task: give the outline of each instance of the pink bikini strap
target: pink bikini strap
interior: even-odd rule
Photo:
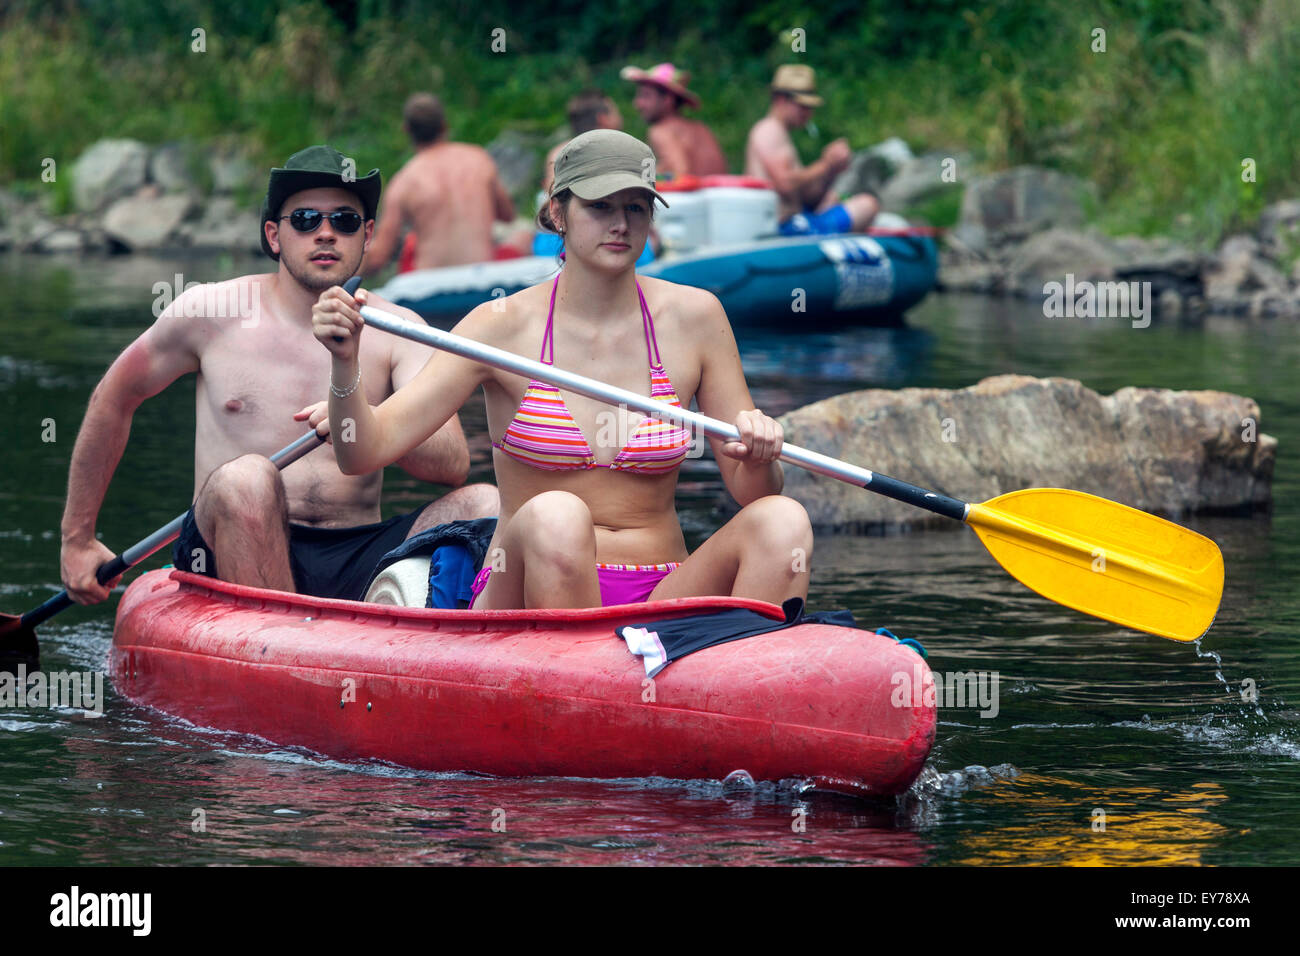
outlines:
[[[643,328],[646,337],[648,357],[652,355],[654,367],[662,367],[651,315],[639,283],[636,282],[639,301],[643,319]]]
[[[552,365],[554,364],[553,332],[553,319],[559,275],[557,275],[553,283],[550,299],[548,316],[539,361]],[[550,352],[550,359],[547,358],[548,348]]]

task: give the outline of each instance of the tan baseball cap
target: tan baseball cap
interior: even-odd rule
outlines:
[[[655,188],[656,174],[655,156],[648,145],[628,134],[617,130],[596,129],[573,138],[561,151],[554,162],[554,177],[550,193],[551,198],[567,188],[584,200],[599,199],[624,189],[637,188],[646,190],[667,207],[668,203]]]
[[[812,108],[820,107],[824,101],[820,96],[815,95],[816,88],[815,71],[812,67],[801,64],[788,64],[778,67],[771,84],[771,91],[788,94],[800,105]]]

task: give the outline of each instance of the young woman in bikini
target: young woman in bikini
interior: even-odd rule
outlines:
[[[338,286],[324,292],[313,310],[314,335],[333,355],[329,421],[355,420],[355,440],[333,442],[339,466],[346,474],[368,473],[395,461],[434,432],[483,385],[502,507],[487,563],[475,583],[474,609],[588,607],[686,596],[735,595],[779,603],[792,596],[806,597],[813,540],[807,513],[795,500],[782,496],[781,425],[753,407],[729,323],[717,298],[705,291],[635,274],[634,264],[645,244],[654,200],[652,152],[644,143],[616,130],[596,130],[575,138],[557,158],[551,194],[540,223],[563,236],[567,260],[558,278],[476,307],[453,329],[457,334],[677,405],[696,401],[702,414],[736,424],[741,442],[711,440],[724,482],[742,509],[689,556],[674,508],[678,468],[690,450],[690,433],[671,422],[659,422],[447,353],[436,353],[417,377],[373,410],[355,384],[364,289],[354,298]],[[311,418],[314,426],[326,417],[324,408]]]

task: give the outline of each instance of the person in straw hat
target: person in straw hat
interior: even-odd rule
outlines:
[[[538,223],[564,237],[566,262],[556,278],[478,306],[455,327],[456,334],[683,407],[696,401],[702,414],[735,423],[741,441],[710,440],[722,478],[741,510],[689,555],[674,504],[679,466],[700,448],[688,430],[439,351],[411,383],[373,409],[360,389],[331,391],[328,421],[354,420],[353,441],[333,443],[340,470],[350,474],[380,469],[439,428],[482,385],[502,506],[488,564],[475,580],[473,608],[579,608],[692,596],[731,595],[778,602],[807,593],[813,537],[808,515],[799,503],[782,495],[781,424],[754,408],[728,318],[716,297],[706,291],[636,274],[634,264],[646,241],[655,201],[667,203],[655,188],[655,156],[646,144],[618,130],[594,130],[574,138],[556,159],[552,188]],[[357,308],[367,297],[336,287],[323,292],[314,309],[315,338],[331,353],[334,384],[357,380],[357,348],[364,322]]]
[[[827,145],[817,161],[805,167],[800,162],[790,135],[791,130],[806,126],[823,99],[816,94],[816,81],[814,68],[801,64],[787,65],[778,68],[771,84],[771,98],[768,113],[752,127],[747,140],[745,174],[770,181],[779,196],[779,231],[784,235],[832,234],[865,230],[880,209],[877,199],[868,193],[857,194],[840,202],[831,187],[837,176],[848,167],[852,155],[847,141],[841,138]]]
[[[684,118],[679,111],[684,107],[699,108],[699,98],[685,86],[690,76],[669,63],[661,63],[646,71],[631,65],[619,72],[621,77],[637,84],[634,106],[648,126],[648,141],[658,160],[658,174],[664,178],[678,178],[689,175],[700,176],[728,173],[727,165],[715,136],[704,123]]]

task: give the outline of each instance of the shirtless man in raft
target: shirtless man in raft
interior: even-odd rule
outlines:
[[[344,157],[328,146],[314,146],[292,155],[283,168],[273,169],[263,211],[262,249],[280,264],[277,272],[195,287],[182,294],[113,363],[93,393],[73,451],[62,531],[61,573],[70,597],[84,605],[104,600],[112,587],[97,584],[95,570],[114,555],[94,536],[98,513],[127,441],[135,408],[184,374],[196,372],[195,499],[174,550],[175,566],[242,584],[357,600],[379,558],[412,534],[448,521],[495,515],[499,499],[493,486],[461,487],[418,511],[380,522],[381,471],[349,478],[339,471],[330,448],[318,448],[279,473],[266,456],[306,433],[309,414],[323,401],[331,363],[312,336],[312,308],[321,292],[353,276],[372,237],[381,183],[378,171],[344,181]],[[417,374],[431,350],[392,336],[371,335],[361,353],[366,400],[377,405]],[[462,486],[469,469],[468,449],[459,423],[455,418],[397,463],[420,480]],[[370,302],[418,323],[419,316],[372,296]],[[332,383],[346,393],[352,383]]]
[[[687,88],[688,74],[669,63],[662,63],[646,71],[633,66],[624,67],[619,76],[637,84],[634,106],[648,126],[648,143],[655,154],[658,174],[662,178],[679,178],[689,175],[698,176],[719,175],[728,173],[725,159],[714,135],[704,123],[682,117],[679,112],[685,105],[698,109],[700,102],[697,96]]]
[[[770,181],[779,198],[778,227],[780,234],[790,236],[831,234],[864,231],[880,209],[876,198],[867,193],[857,194],[840,203],[832,188],[833,181],[850,163],[851,151],[846,140],[838,139],[826,146],[818,160],[807,167],[802,167],[789,132],[808,125],[814,110],[824,102],[815,92],[815,71],[806,65],[784,65],[778,68],[771,85],[771,98],[769,112],[751,128],[747,141],[745,174]]]
[[[362,273],[370,277],[382,269],[397,252],[405,226],[412,229],[416,237],[414,269],[422,269],[490,261],[494,258],[493,221],[513,222],[515,212],[512,200],[501,183],[496,164],[486,150],[476,145],[448,141],[442,104],[433,94],[413,94],[403,107],[404,125],[417,153],[393,176],[382,202],[373,241],[365,257]]]

